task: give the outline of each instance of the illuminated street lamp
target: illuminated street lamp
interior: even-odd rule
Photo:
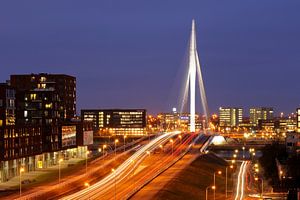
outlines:
[[[63,160],[61,157],[58,162],[59,174],[59,182],[60,184],[61,174],[61,163]]]
[[[146,151],[146,152],[150,157],[150,151]]]
[[[85,158],[86,162],[86,172],[84,173],[87,173],[87,164],[88,154],[91,152],[87,151],[86,152],[86,160]]]
[[[91,185],[87,182],[85,182],[84,185],[85,187],[89,187]]]
[[[206,187],[206,193],[205,191],[206,195],[206,200],[208,200],[208,190],[210,187],[213,191],[214,190],[216,189],[215,185],[211,186]]]
[[[22,192],[22,185],[21,180],[22,180],[21,176],[22,174],[25,170],[22,166],[19,171],[20,175],[19,173],[19,185],[20,183],[19,194],[21,198]]]
[[[213,175],[214,181],[214,186],[216,186],[216,173],[215,171]],[[221,172],[220,170],[216,172],[220,175],[222,174],[222,171]],[[215,200],[215,188],[214,190],[214,200]]]
[[[263,185],[263,178],[261,178],[255,177],[255,181],[261,180],[261,197],[263,197],[263,188],[264,190]]]
[[[115,147],[115,158],[114,158],[116,161],[116,144],[120,141],[117,139],[116,138],[114,143]]]
[[[164,150],[163,145],[159,145],[159,146],[162,150],[164,153]]]
[[[102,148],[103,150],[103,155],[104,153],[104,152],[107,146],[105,143]]]
[[[123,138],[124,138],[124,153],[125,151],[125,143],[126,145],[125,141],[127,137],[125,134]]]

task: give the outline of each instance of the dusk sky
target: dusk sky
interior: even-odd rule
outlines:
[[[216,112],[219,106],[239,106],[247,109],[253,106],[273,106],[275,111],[294,112],[300,103],[300,0],[229,0],[225,1],[215,0],[106,0],[82,1],[74,0],[53,0],[49,1],[33,0],[20,1],[0,0],[0,81],[5,82],[11,74],[36,73],[44,72],[69,74],[77,77],[77,109],[90,108],[145,108],[151,113],[171,110],[178,102],[178,97],[184,69],[183,65],[187,49],[192,19],[196,19],[198,48],[210,111]]]

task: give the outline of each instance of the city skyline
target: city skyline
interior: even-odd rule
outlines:
[[[97,3],[85,4],[76,2],[65,11],[68,2],[41,3],[32,0],[17,8],[10,2],[1,7],[1,20],[4,27],[0,34],[3,39],[0,49],[1,83],[10,78],[9,74],[36,73],[45,72],[70,74],[77,77],[78,97],[77,110],[92,108],[126,108],[135,107],[146,108],[150,114],[162,111],[168,111],[177,106],[177,92],[181,79],[180,74],[188,41],[191,18],[197,21],[198,47],[210,109],[215,113],[220,106],[237,106],[245,108],[263,106],[272,106],[277,114],[282,111],[286,113],[294,112],[300,99],[296,82],[300,70],[297,66],[298,62],[299,42],[296,38],[299,34],[297,2],[272,1],[272,7],[268,6],[270,1],[256,3],[248,1],[241,3],[235,1],[223,3],[195,1],[188,5],[175,1],[172,5],[158,1],[140,4],[136,1],[125,3]],[[133,12],[135,9],[132,5],[138,6],[139,11]],[[282,8],[290,12],[279,13]],[[166,9],[170,9],[167,15],[163,15]],[[141,94],[134,98],[130,98],[136,94]],[[50,8],[55,8],[55,14]]]

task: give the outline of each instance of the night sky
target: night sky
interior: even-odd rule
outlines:
[[[77,77],[77,109],[88,108],[145,108],[151,113],[170,110],[177,105],[179,92],[184,70],[184,63],[190,31],[191,21],[195,17],[197,30],[198,47],[210,110],[215,113],[219,106],[240,106],[246,108],[254,106],[273,106],[276,112],[293,112],[300,104],[300,0],[295,0],[178,0],[96,0],[92,1],[62,0],[25,0],[16,1],[0,0],[0,82],[9,79],[9,74],[36,73],[42,72],[71,74]]]

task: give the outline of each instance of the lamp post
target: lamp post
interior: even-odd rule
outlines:
[[[61,163],[63,160],[61,157],[58,162],[58,166],[59,170],[58,169],[59,173],[59,182],[60,184],[61,174]]]
[[[124,138],[124,153],[125,151],[125,143],[126,145],[125,140],[127,136],[125,134],[123,138]]]
[[[102,148],[103,150],[103,155],[104,157],[104,152],[107,146],[105,143]]]
[[[263,178],[261,178],[255,177],[255,181],[258,181],[260,178],[261,182],[261,198],[263,198],[263,188],[264,190],[263,185]]]
[[[216,186],[216,173],[215,171],[214,173],[214,178],[213,176],[214,180],[214,186]],[[219,171],[217,172],[220,176],[222,173],[222,171]],[[215,200],[215,188],[214,190],[214,200]]]
[[[164,153],[164,149],[163,145],[158,146],[161,148]]]
[[[85,158],[86,162],[86,172],[84,173],[87,173],[87,162],[89,151],[87,151],[86,154],[86,160]]]
[[[19,192],[20,198],[22,194],[22,185],[21,180],[22,180],[21,176],[24,171],[25,171],[23,167],[21,167],[19,171],[20,175],[19,176],[19,183],[20,187],[19,190],[20,188]]]
[[[115,169],[112,169],[112,171],[114,174],[114,200],[116,200],[116,174]]]
[[[98,149],[99,154],[101,154],[102,150],[100,146]]]
[[[211,186],[206,187],[205,196],[206,196],[206,200],[208,200],[208,190],[210,187],[213,191],[214,190],[216,189],[215,185]]]
[[[115,155],[114,160],[116,160],[116,144],[120,141],[117,139],[116,138],[114,143],[115,147]]]

